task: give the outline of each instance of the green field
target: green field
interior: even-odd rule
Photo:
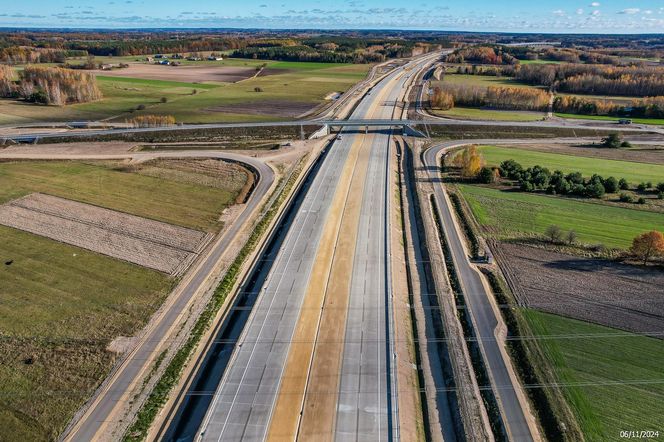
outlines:
[[[217,231],[221,226],[218,220],[219,215],[236,197],[238,189],[230,190],[127,172],[118,164],[99,164],[75,162],[46,161],[42,162],[28,162],[0,163],[0,203],[34,192],[40,192],[84,202],[165,222],[207,231]]]
[[[617,330],[580,321],[534,311],[524,311],[535,335],[542,336],[567,336],[568,338],[552,338],[540,340],[540,344],[556,372],[560,383],[569,384],[562,389],[577,418],[587,441],[616,441],[625,439],[620,437],[620,430],[652,430],[659,431],[660,436],[651,440],[659,440],[664,437],[664,380],[662,369],[664,365],[664,340],[637,335],[629,335],[622,337],[585,337],[572,338],[576,335],[592,335],[617,333]]]
[[[555,116],[563,118],[574,119],[600,120],[603,121],[617,121],[622,118],[616,117],[604,116],[575,114],[555,113]],[[664,119],[634,118],[630,118],[633,122],[639,124],[643,124],[664,125]]]
[[[535,234],[542,235],[548,226],[555,224],[566,230],[572,229],[576,231],[580,242],[590,244],[603,244],[608,247],[628,249],[634,237],[646,231],[657,229],[661,230],[664,220],[664,214],[642,210],[605,205],[600,203],[544,195],[501,190],[471,185],[459,185],[460,190],[468,202],[476,219],[488,232],[502,238],[512,238]]]
[[[443,83],[456,84],[462,84],[474,86],[488,87],[491,86],[512,87],[533,88],[536,87],[516,81],[508,77],[503,77],[482,75],[460,74],[445,74],[441,81],[432,81],[432,87],[439,86]]]
[[[0,384],[6,394],[0,395],[0,437],[2,441],[55,440],[73,414],[90,396],[110,370],[116,356],[107,350],[108,344],[117,337],[135,335],[161,304],[176,282],[165,274],[15,229],[0,226]],[[212,231],[220,228],[218,217],[223,209],[233,202],[247,176],[236,179],[223,178],[224,189],[216,182],[209,185],[197,184],[196,179],[210,183],[209,177],[195,177],[180,164],[169,168],[159,161],[128,169],[117,162],[41,162],[0,162],[0,203],[33,192],[44,192],[175,224]]]
[[[449,118],[473,120],[513,121],[537,121],[541,120],[545,117],[545,113],[512,111],[488,110],[475,108],[455,107],[447,111],[431,110],[432,114]]]
[[[364,65],[265,61],[228,59],[221,62],[205,62],[225,66],[259,66],[266,62],[268,68],[273,69],[270,75],[262,76],[237,83],[189,83],[185,82],[99,76],[98,81],[104,98],[96,102],[57,107],[35,105],[7,99],[0,100],[0,124],[19,123],[48,120],[54,121],[91,120],[107,119],[120,121],[142,114],[158,114],[173,115],[178,122],[191,123],[282,120],[286,117],[261,110],[261,103],[267,103],[268,110],[275,106],[286,109],[291,102],[306,106],[313,107],[323,102],[325,97],[332,92],[343,92],[365,77],[371,65]],[[220,112],[224,105],[234,105],[255,102],[256,111],[240,111]],[[146,110],[130,112],[140,105],[146,106]],[[263,92],[255,92],[255,88],[260,88]],[[160,101],[166,97],[166,104]],[[197,93],[191,94],[195,88]]]
[[[558,64],[562,63],[561,61],[547,60],[537,59],[535,60],[519,60],[519,63],[524,65],[531,64]]]
[[[577,171],[588,177],[596,173],[605,177],[613,176],[617,178],[624,178],[632,184],[651,181],[655,184],[664,181],[664,165],[584,157],[564,154],[548,153],[524,149],[498,146],[480,146],[479,149],[488,165],[498,166],[503,160],[513,159],[525,167],[530,167],[537,165],[554,170],[560,170],[566,173]]]

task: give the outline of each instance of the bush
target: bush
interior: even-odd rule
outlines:
[[[146,109],[146,106],[143,104],[141,104],[136,107],[136,110],[141,111]]]
[[[171,126],[175,124],[175,119],[173,116],[161,115],[143,115],[127,120],[127,123],[135,127],[156,127]]]
[[[629,183],[623,178],[622,177],[619,181],[619,189],[622,190],[628,190],[629,188]]]
[[[254,88],[254,92],[260,93],[258,92],[263,92],[263,89],[260,87],[256,87]]]
[[[646,199],[642,197],[639,197],[637,201],[637,204],[646,204]]]
[[[623,141],[620,145],[620,147],[627,148],[632,147],[631,143],[628,141]]]
[[[496,180],[496,173],[494,169],[486,166],[481,168],[477,176],[478,181],[482,183],[489,184],[493,184]]]
[[[657,198],[661,200],[662,199],[664,199],[664,192],[660,191],[657,195]]]
[[[661,182],[657,184],[656,189],[661,192],[664,192],[664,182]]]
[[[622,202],[628,203],[632,203],[633,201],[634,200],[632,195],[627,193],[623,193],[625,192],[619,194],[619,201]]]
[[[168,98],[166,97],[161,97],[160,102],[162,103],[166,103],[168,102]]]
[[[568,245],[573,245],[577,240],[577,235],[575,231],[574,230],[570,230],[567,234],[565,239]]]
[[[610,176],[612,177],[609,177],[605,180],[603,182],[604,187],[607,193],[613,193],[617,192],[619,188],[619,184],[618,180],[614,177]]]
[[[557,243],[561,242],[563,235],[562,229],[557,225],[549,225],[545,231],[545,235],[548,240],[553,243]]]
[[[606,137],[602,139],[602,146],[609,148],[619,148],[621,145],[623,141],[621,135],[617,134],[618,133],[614,133],[610,134]]]
[[[638,184],[637,189],[640,192],[645,192],[647,189],[648,188],[646,184],[646,183],[642,183],[644,182]]]

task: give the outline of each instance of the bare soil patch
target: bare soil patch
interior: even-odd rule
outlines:
[[[224,82],[233,83],[250,77],[256,74],[256,69],[249,67],[211,66],[171,66],[148,64],[130,64],[128,68],[106,71],[100,71],[95,74],[100,76],[119,77],[175,81],[192,83],[209,81],[216,82]]]
[[[69,200],[44,194],[34,193],[25,197],[8,202],[0,207],[0,224],[22,230],[146,267],[174,275],[181,273],[195,258],[204,245],[210,239],[210,235],[194,230]]]
[[[280,116],[289,117],[296,117],[312,110],[317,106],[315,103],[286,101],[287,100],[264,100],[266,101],[245,102],[229,104],[215,107],[207,108],[206,111],[210,112],[239,114]]]
[[[582,258],[528,246],[501,242],[495,242],[492,248],[519,303],[527,307],[629,331],[643,333],[664,333],[664,271],[633,266],[600,259]]]

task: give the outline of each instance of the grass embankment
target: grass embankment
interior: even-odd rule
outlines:
[[[604,205],[596,202],[575,200],[567,198],[502,190],[470,185],[459,185],[460,190],[468,202],[477,220],[484,228],[486,232],[501,238],[518,238],[523,236],[542,235],[548,226],[555,224],[566,230],[572,229],[576,231],[579,241],[588,244],[603,244],[608,247],[625,249],[630,247],[632,239],[645,231],[661,228],[663,217],[661,213]]]
[[[68,421],[108,373],[116,356],[105,348],[116,337],[134,335],[161,304],[172,287],[174,281],[164,274],[15,229],[0,226],[0,384],[5,394],[0,395],[0,439],[13,441],[36,440],[55,440]],[[172,168],[165,172],[169,177],[156,177],[114,170],[113,163],[87,164],[76,162],[0,162],[0,203],[35,191],[48,193],[177,224],[211,230],[218,228],[217,214],[234,198],[235,191],[189,183],[190,175],[172,175]],[[156,165],[143,171],[153,173],[160,168]]]
[[[177,177],[164,178],[149,176],[139,173],[126,172],[122,163],[87,163],[68,161],[40,161],[38,162],[17,162],[0,164],[0,204],[33,192],[40,192],[75,200],[161,221],[207,231],[214,231],[220,228],[219,215],[223,209],[233,202],[239,189],[226,189],[179,181]]]
[[[622,118],[618,117],[605,116],[591,115],[571,114],[561,113],[555,113],[554,115],[558,117],[572,119],[584,119],[591,120],[610,121],[617,122]],[[664,119],[634,118],[629,118],[634,122],[632,123],[643,124],[664,125]]]
[[[177,122],[190,123],[281,120],[285,117],[279,113],[289,108],[289,103],[293,103],[298,109],[317,106],[331,92],[343,92],[365,77],[371,65],[361,65],[293,62],[273,62],[267,61],[270,75],[261,76],[236,83],[194,83],[121,77],[98,77],[98,83],[102,91],[104,98],[96,102],[58,107],[33,105],[12,100],[0,100],[0,123],[4,124],[46,120],[51,121],[93,120],[110,118],[119,121],[142,114],[173,115]],[[264,63],[251,60],[225,60],[214,65],[220,68],[238,66],[256,67]],[[173,70],[173,78],[177,80],[177,68],[163,67]],[[145,110],[129,112],[144,104]],[[256,105],[256,110],[252,109],[251,103]],[[260,88],[261,92],[256,92],[255,88]],[[166,98],[166,102],[162,104],[162,98]],[[224,111],[224,106],[232,107]]]
[[[602,334],[616,334],[617,330],[576,320],[526,309],[525,314],[535,335],[549,338],[538,341],[555,369],[561,383],[565,384],[563,391],[581,426],[585,438],[589,441],[621,441],[620,430],[658,430],[661,439],[664,426],[664,383],[662,372],[664,361],[664,341],[631,333],[620,337],[597,337]]]
[[[607,177],[612,176],[619,178],[624,178],[633,185],[643,182],[652,182],[656,184],[664,179],[664,165],[615,160],[592,158],[563,154],[541,152],[517,148],[498,146],[480,146],[479,148],[488,166],[498,166],[502,161],[513,159],[526,168],[538,165],[567,173],[578,171],[587,177],[597,174]]]
[[[509,121],[523,122],[532,121],[538,121],[543,119],[546,114],[542,112],[508,111],[486,109],[459,107],[455,107],[447,111],[433,110],[429,111],[438,116],[457,119],[476,120]]]

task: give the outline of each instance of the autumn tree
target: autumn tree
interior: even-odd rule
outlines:
[[[130,125],[134,127],[159,127],[170,126],[174,125],[176,121],[174,117],[169,115],[142,115],[125,121]]]
[[[15,79],[15,72],[13,68],[9,66],[5,65],[0,65],[0,97],[11,97],[15,94],[16,90]]]
[[[435,87],[433,92],[430,98],[430,105],[433,109],[448,110],[454,108],[454,100],[452,95],[448,92],[444,91],[439,87]]]
[[[465,178],[476,178],[484,164],[483,159],[476,146],[472,145],[463,149],[462,152],[456,155],[453,160],[453,165],[461,169],[461,175]]]
[[[19,74],[18,95],[27,100],[53,105],[62,105],[74,103],[83,103],[99,99],[103,96],[97,85],[95,76],[91,74],[68,69],[27,65]]]
[[[661,232],[655,231],[651,231],[642,234],[634,238],[630,251],[633,255],[642,260],[645,266],[649,260],[654,257],[664,255],[664,236]]]

